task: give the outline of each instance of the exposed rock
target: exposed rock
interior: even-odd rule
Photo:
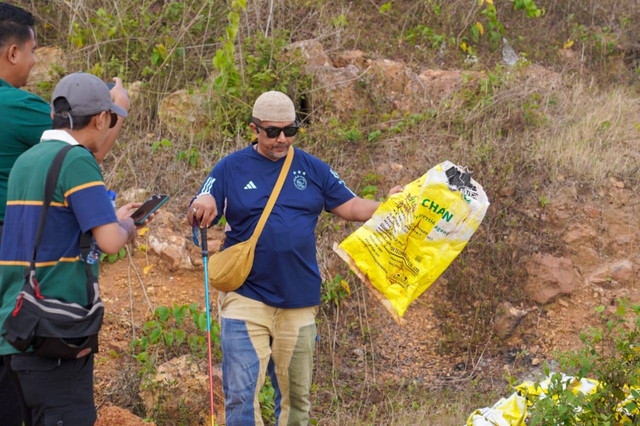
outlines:
[[[496,335],[502,338],[508,337],[515,329],[520,322],[528,312],[527,310],[517,309],[508,302],[504,302],[498,306],[496,310],[496,315],[494,324],[494,328]]]
[[[205,114],[205,102],[204,97],[198,94],[190,94],[189,91],[183,89],[172,93],[161,100],[158,106],[158,116],[162,125],[171,132],[179,134],[198,134],[205,128],[208,120]]]
[[[524,289],[526,294],[536,303],[545,304],[562,294],[571,294],[577,286],[579,278],[574,269],[573,263],[570,259],[557,257],[547,254],[535,253],[525,266],[529,276]]]
[[[421,87],[420,88],[429,95],[432,99],[439,100],[447,97],[459,89],[463,81],[462,72],[455,70],[449,70],[427,69],[421,72],[418,76],[418,81]],[[405,93],[406,93],[416,86],[408,85],[406,88]]]
[[[191,264],[190,257],[184,257],[181,251],[179,246],[169,244],[163,247],[159,250],[155,250],[158,245],[158,241],[154,241],[152,244],[154,251],[158,251],[162,258],[166,260],[171,270],[175,270],[181,267],[185,269],[192,269],[193,265]],[[150,237],[150,241],[151,239],[154,237]],[[187,263],[186,259],[189,259]]]
[[[579,259],[580,266],[590,265],[594,265],[599,262],[601,257],[597,251],[592,247],[588,245],[584,244],[576,244],[569,247],[575,254],[575,259]]]
[[[483,75],[481,73],[473,72],[463,73],[457,70],[424,69],[419,75],[409,74],[409,80],[405,86],[403,91],[404,97],[397,105],[402,110],[410,110],[426,103],[431,103],[436,104],[447,98],[460,90],[465,81],[473,81]]]
[[[583,211],[587,217],[594,219],[599,218],[600,214],[600,210],[599,209],[595,207],[590,205],[587,205],[583,207]]]
[[[127,410],[111,404],[107,404],[98,410],[97,419],[95,426],[111,426],[115,425],[122,426],[155,426],[155,423],[147,422],[144,421],[140,418]]]
[[[347,50],[338,52],[332,56],[333,64],[337,67],[345,67],[349,65],[354,65],[362,69],[366,68],[367,62],[364,52],[360,50]]]
[[[403,63],[386,59],[379,59],[371,62],[368,74],[374,76],[374,84],[379,92],[382,93],[394,92],[399,94],[403,92],[406,85],[409,79],[408,69]]]
[[[287,50],[292,51],[299,51],[307,67],[310,68],[321,66],[333,66],[333,64],[319,41],[315,39],[311,39],[309,40],[305,40],[294,43],[288,46]]]
[[[567,232],[563,238],[565,242],[569,244],[573,244],[579,242],[584,242],[588,240],[594,239],[596,236],[596,231],[589,226],[583,223],[577,223],[569,226]]]
[[[532,63],[523,68],[522,73],[523,82],[525,85],[532,86],[543,89],[553,89],[561,87],[563,83],[561,74],[548,68],[546,68],[540,65]]]
[[[201,365],[194,361],[187,355],[173,359],[157,367],[157,373],[141,386],[140,395],[147,412],[151,413],[160,409],[166,414],[167,418],[178,419],[183,419],[185,415],[189,417],[189,424],[209,424],[209,380],[206,362]],[[224,419],[224,398],[222,388],[222,374],[219,368],[214,368],[213,373],[214,406],[217,419]]]
[[[194,268],[187,247],[187,239],[173,228],[180,223],[181,223],[177,217],[169,212],[162,212],[157,219],[151,222],[150,229],[148,233],[148,244],[149,248],[167,262],[171,270],[182,269],[187,269],[189,270]]]
[[[130,102],[132,107],[138,106],[141,99],[142,92],[144,84],[142,81],[136,81],[126,87]]]
[[[630,244],[634,242],[635,237],[637,230],[634,226],[629,224],[617,222],[619,219],[617,218],[613,218],[617,221],[610,221],[606,227],[606,232],[607,236],[611,242],[622,246]]]
[[[396,163],[391,163],[390,167],[392,171],[397,172],[403,171],[404,167],[402,164]]]
[[[627,282],[632,276],[633,272],[633,263],[629,260],[624,259],[612,262],[601,266],[590,274],[586,281],[590,284],[603,285],[611,284],[612,282],[621,283]]]
[[[351,113],[355,110],[367,107],[368,103],[367,97],[359,94],[356,88],[356,82],[360,77],[360,71],[355,65],[349,65],[343,68],[325,67],[318,67],[314,69],[315,85],[316,92],[313,98],[313,109],[326,108],[326,115]]]
[[[65,53],[60,49],[56,47],[41,47],[36,49],[34,54],[36,63],[31,70],[29,80],[29,86],[34,87],[41,83],[47,82],[52,83],[56,82],[62,74],[66,71],[67,65]]]
[[[564,223],[576,214],[577,189],[573,186],[565,186],[556,194],[550,197],[550,201],[546,209],[549,213],[549,217],[554,223],[564,225]]]
[[[611,198],[616,205],[621,206],[625,206],[630,204],[635,198],[633,191],[616,186],[612,190],[610,194]],[[618,183],[624,185],[621,181]]]
[[[117,198],[118,205],[122,205],[133,202],[143,202],[147,199],[149,195],[147,190],[142,188],[130,188],[117,195],[119,196]]]

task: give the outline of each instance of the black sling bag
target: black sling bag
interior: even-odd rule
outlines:
[[[40,286],[36,278],[36,256],[45,225],[47,212],[50,206],[64,159],[69,150],[78,145],[68,145],[61,149],[55,156],[46,176],[45,194],[33,251],[33,255],[29,266],[25,268],[25,279],[22,289],[17,298],[15,307],[4,323],[2,337],[19,351],[26,352],[31,346],[36,355],[50,358],[73,359],[83,357],[98,351],[98,335],[103,319],[104,307],[99,297],[98,281],[86,260],[91,248],[92,236],[90,232],[84,233],[79,237],[81,255],[85,265],[87,298],[89,303],[84,307],[76,303],[69,303],[42,295],[40,291]]]

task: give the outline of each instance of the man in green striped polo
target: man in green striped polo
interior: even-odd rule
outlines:
[[[5,227],[0,253],[0,325],[17,308],[16,299],[23,285],[24,270],[31,259],[43,201],[46,175],[55,155],[66,145],[81,145],[85,148],[72,148],[64,159],[36,258],[36,277],[40,284],[40,292],[47,297],[86,306],[88,302],[84,259],[80,256],[79,238],[81,233],[91,232],[94,239],[92,251],[98,248],[106,253],[116,253],[129,241],[135,238],[136,228],[130,216],[135,204],[128,204],[114,213],[96,157],[105,154],[110,146],[110,128],[118,128],[129,107],[128,97],[119,78],[111,94],[105,83],[91,74],[76,73],[63,78],[57,85],[52,98],[53,130],[44,131],[41,142],[20,156],[14,165],[9,178]],[[18,379],[19,389],[27,413],[26,424],[92,425],[97,420],[93,398],[93,353],[74,360],[47,358],[29,352],[21,353],[0,336],[0,355]],[[98,276],[98,264],[92,265],[94,276]]]

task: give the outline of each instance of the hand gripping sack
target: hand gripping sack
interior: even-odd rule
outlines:
[[[208,267],[209,278],[214,288],[220,291],[232,291],[237,289],[244,283],[252,269],[256,245],[272,209],[277,199],[293,159],[294,153],[293,147],[290,147],[286,158],[279,175],[276,183],[255,229],[249,240],[236,244],[212,255],[209,260]]]
[[[48,298],[40,293],[40,286],[36,277],[35,261],[39,244],[43,233],[46,215],[56,187],[60,170],[66,154],[75,145],[68,145],[57,153],[47,174],[44,201],[37,232],[31,262],[25,269],[25,279],[22,289],[17,298],[15,308],[4,322],[2,335],[4,339],[19,351],[24,352],[31,347],[36,355],[50,358],[73,359],[82,357],[98,351],[98,335],[103,319],[104,307],[99,297],[98,282],[89,265],[85,261],[85,269],[88,306],[81,306],[76,303],[69,303],[53,298]],[[90,250],[92,238],[90,232],[80,235],[80,249],[82,257],[86,260]]]

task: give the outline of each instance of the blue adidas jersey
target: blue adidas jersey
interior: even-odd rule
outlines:
[[[235,292],[274,307],[295,308],[319,305],[321,280],[316,257],[316,244],[314,232],[318,217],[325,210],[330,211],[356,196],[329,166],[315,157],[296,148],[294,158],[280,194],[258,241],[252,270],[247,281]],[[261,155],[251,146],[230,154],[217,163],[203,184],[198,195],[209,192],[215,199],[219,212],[213,223],[217,223],[223,213],[231,229],[226,232],[225,248],[250,239],[275,184],[285,159],[273,161]]]

